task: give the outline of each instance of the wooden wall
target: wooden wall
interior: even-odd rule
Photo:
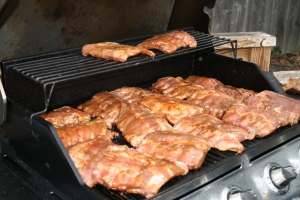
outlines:
[[[234,32],[240,32],[261,31],[276,36],[277,42],[276,46],[281,49],[282,53],[293,52],[300,52],[300,0],[217,0],[214,8],[212,9],[205,8],[205,10],[211,17],[210,29],[211,33]]]

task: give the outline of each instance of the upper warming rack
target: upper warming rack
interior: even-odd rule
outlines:
[[[147,71],[152,70],[151,74],[154,81],[158,69],[163,71],[162,67],[167,60],[181,59],[181,62],[190,62],[185,66],[192,66],[191,61],[184,56],[193,57],[193,52],[214,52],[214,47],[226,44],[231,43],[234,54],[236,53],[237,41],[218,37],[211,35],[198,32],[189,28],[185,30],[195,38],[198,44],[197,47],[189,48],[180,48],[172,54],[166,54],[158,50],[154,50],[156,57],[149,57],[145,55],[139,55],[131,57],[125,62],[117,62],[109,60],[98,59],[91,56],[83,56],[81,53],[81,47],[59,51],[51,53],[24,58],[2,61],[2,78],[7,96],[12,99],[30,109],[36,114],[44,112],[50,108],[63,105],[69,102],[76,103],[88,96],[100,90],[108,90],[110,86],[114,85],[122,79],[122,72],[136,74],[123,80],[124,85],[130,84],[130,79],[142,79],[142,75],[132,71],[138,68],[138,70],[142,69]],[[120,40],[115,42],[134,46],[151,37],[165,32],[155,34]],[[173,70],[175,75],[179,68],[185,70],[177,61],[173,61],[172,66],[164,66],[166,71]],[[121,77],[116,80],[108,78],[106,74],[113,74],[110,72],[115,72]],[[99,86],[96,79],[106,80],[107,84]],[[84,86],[87,82],[88,89]]]
[[[197,32],[197,31],[190,30],[186,31],[195,38],[198,44],[197,47],[191,48],[181,48],[172,54],[166,54],[155,49],[156,57],[150,57],[143,55],[138,55],[130,58],[124,63],[107,60],[99,59],[89,56],[85,57],[81,55],[81,48],[72,49],[64,51],[36,56],[30,57],[30,58],[14,60],[14,62],[5,64],[10,70],[15,70],[19,73],[43,85],[46,84],[54,84],[57,82],[64,81],[67,79],[75,79],[87,76],[91,74],[100,73],[113,70],[127,66],[133,65],[146,64],[144,63],[159,61],[163,59],[202,50],[208,50],[214,47],[229,43],[233,44],[232,47],[234,54],[236,51],[237,41],[218,37],[211,35]],[[136,45],[148,38],[154,36],[152,35],[119,41],[115,41],[123,44],[132,45]]]

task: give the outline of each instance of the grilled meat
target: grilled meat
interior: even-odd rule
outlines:
[[[166,36],[170,36],[178,38],[182,40],[186,45],[187,46],[191,47],[195,47],[197,46],[197,42],[193,36],[184,31],[180,31],[177,30],[167,33],[161,35]]]
[[[100,135],[104,135],[112,139],[118,133],[108,130],[104,120],[102,119],[97,119],[95,120],[94,120],[71,126],[67,126],[59,128],[56,129],[57,132],[65,147],[67,148],[76,144],[80,142],[84,142],[95,138]]]
[[[191,116],[201,114],[203,113],[203,108],[195,106],[190,104],[184,100],[168,97],[165,96],[160,94],[156,94],[151,96],[143,98],[140,102],[143,105],[147,107],[153,111],[154,112],[160,115],[165,117],[171,124],[175,124],[176,123],[182,118],[187,116]]]
[[[236,88],[232,86],[226,85],[225,85],[217,79],[204,77],[195,76],[191,76],[187,78],[186,81],[195,83],[200,85],[206,89],[213,89],[219,92],[225,93],[233,98],[234,98],[235,101],[241,103],[247,103],[249,98],[250,97],[256,94],[254,91],[241,88]]]
[[[116,123],[121,116],[130,108],[129,104],[125,102],[121,99],[115,95],[112,94],[108,92],[100,92],[93,96],[92,99],[78,106],[77,108],[87,113],[92,117],[99,117],[103,118],[106,122],[108,128],[112,128],[112,125]]]
[[[147,49],[157,49],[164,52],[165,53],[171,54],[175,52],[179,48],[188,46],[191,47],[196,47],[197,43],[193,36],[184,31],[173,31],[171,32],[155,36],[146,40],[138,45],[139,47],[143,47]]]
[[[254,135],[261,138],[266,136],[270,134],[280,127],[280,121],[278,117],[272,113],[271,112],[247,106],[243,104],[235,104],[230,107],[223,117],[222,120],[228,123],[230,123],[243,128]]]
[[[218,80],[214,78],[203,77],[195,76],[189,76],[186,80],[186,81],[198,84],[199,85],[206,89],[214,89],[218,86],[223,86],[224,84]]]
[[[216,91],[214,90],[202,90],[200,89],[193,93],[187,100],[190,104],[198,106],[203,108],[205,113],[211,114],[212,115],[218,118],[222,117],[229,107],[231,105],[237,102],[231,97],[225,93]]]
[[[89,121],[90,119],[90,115],[86,113],[76,109],[68,106],[64,106],[64,107],[59,108],[47,113],[41,114],[40,117],[41,117],[48,121],[52,123],[55,128],[63,127],[63,126],[79,124],[79,123]]]
[[[300,102],[297,100],[292,99],[271,91],[263,91],[249,98],[249,100],[248,105],[259,109],[263,109],[271,112],[277,115],[280,119],[281,126],[288,125],[286,124],[294,125],[298,123],[300,115]]]
[[[175,77],[177,78],[171,77],[165,77],[158,79],[156,83],[152,84],[152,90],[157,93],[160,93],[166,96],[181,99],[186,99],[190,97],[193,93],[199,89],[203,89],[203,87],[199,85],[192,83],[184,81],[181,77]]]
[[[171,126],[166,119],[161,116],[157,114],[152,112],[150,109],[142,107],[141,105],[131,105],[131,108],[120,118],[118,123],[117,124],[118,129],[123,132],[122,133],[122,134],[127,141],[133,146],[136,147],[139,145],[146,135],[152,132],[156,131],[160,131],[171,130],[172,128]]]
[[[211,125],[218,125],[223,123],[221,120],[209,114],[200,114],[202,115],[198,115],[190,117],[185,117],[181,119],[180,120],[180,121],[173,126],[173,130],[185,133],[187,133],[195,135],[199,134],[202,130]]]
[[[132,193],[144,195],[148,198],[155,195],[163,185],[173,177],[186,174],[188,170],[186,166],[179,162],[171,162],[167,160],[150,157],[136,150],[127,148],[126,146],[117,145],[112,143],[108,138],[101,137],[84,143],[80,143],[69,150],[69,153],[83,179],[88,186],[91,187],[97,184],[100,184],[111,189]]]
[[[154,93],[148,90],[136,87],[124,87],[120,88],[110,92],[111,93],[130,103],[132,103],[140,101],[142,98],[153,95]]]
[[[244,151],[244,146],[240,142],[246,140],[255,138],[245,130],[237,126],[231,125],[233,124],[228,124],[219,119],[208,114],[204,114],[202,115],[182,118],[178,123],[174,125],[173,130],[191,134],[200,136],[207,140],[211,147],[224,151],[228,150],[233,151],[240,153]]]
[[[171,131],[158,131],[149,133],[138,147],[137,150],[142,152],[150,156],[154,156],[159,158],[163,158],[167,159],[171,161],[178,161],[183,163],[187,165],[189,169],[197,169],[201,166],[210,147],[207,143],[207,141],[200,137],[189,134],[187,134]]]
[[[293,77],[289,78],[285,84],[282,85],[284,85],[283,89],[285,90],[283,91],[294,93],[300,93],[300,78],[298,77]]]
[[[117,43],[111,42],[102,42],[104,43],[88,44],[83,46],[82,51],[82,55],[86,56],[90,55],[97,58],[101,58],[107,60],[112,60],[122,62],[126,62],[129,57],[134,56],[140,54],[144,54],[152,57],[155,56],[155,53],[147,49],[140,46],[136,46],[122,45]]]

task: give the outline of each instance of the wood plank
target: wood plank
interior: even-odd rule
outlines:
[[[271,52],[271,47],[254,47],[252,48],[241,48],[237,49],[237,58],[242,58],[243,60],[255,63],[263,70],[265,71],[269,71],[270,60]],[[218,54],[225,55],[225,56],[234,57],[232,50],[233,49],[217,49],[214,51]]]
[[[246,61],[250,61],[249,58],[249,56],[250,48],[244,48],[242,49],[237,49],[237,58],[241,58]],[[225,55],[225,56],[234,57],[232,49],[217,49],[214,51],[218,54]]]
[[[250,51],[249,57],[249,61],[256,63],[261,69],[265,71],[269,71],[270,60],[271,54],[271,47],[263,47],[265,48],[259,47],[255,47],[257,48],[251,48]]]
[[[238,48],[260,47],[265,47],[276,46],[276,38],[275,36],[262,32],[259,31],[255,32],[237,32],[217,33],[212,33],[212,35],[239,41],[238,42]],[[218,49],[231,48],[231,44],[226,44],[214,48]]]

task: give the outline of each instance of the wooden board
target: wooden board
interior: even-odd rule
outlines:
[[[261,69],[265,71],[269,71],[270,60],[271,54],[271,48],[276,45],[276,37],[262,32],[232,32],[228,33],[212,33],[212,35],[218,36],[222,38],[226,38],[234,40],[237,40],[238,44],[237,49],[237,58],[242,58],[243,60],[253,62],[257,64]],[[232,57],[234,57],[232,49],[230,44],[227,44],[216,47],[215,48],[216,53]]]

